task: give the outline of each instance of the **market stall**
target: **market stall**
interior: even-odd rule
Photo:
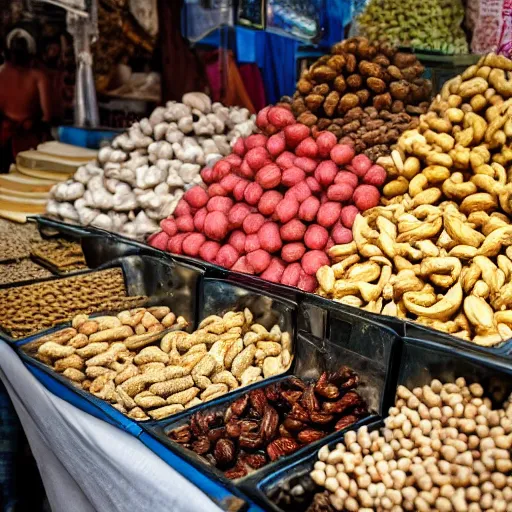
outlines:
[[[76,495],[76,510],[200,510],[348,511],[509,510],[512,499],[512,174],[512,61],[500,53],[502,41],[481,56],[465,56],[471,45],[462,29],[462,3],[434,2],[429,10],[391,1],[366,3],[355,17],[359,34],[336,43],[300,72],[294,92],[257,111],[212,101],[204,92],[190,92],[157,108],[104,146],[89,163],[78,157],[60,164],[73,171],[51,189],[46,215],[32,218],[27,226],[0,225],[0,301],[0,374],[15,404],[38,461],[51,451],[45,482],[53,510],[64,510],[64,494],[56,480],[70,481],[65,493]],[[241,2],[239,15],[246,24],[283,31],[282,23],[296,22],[295,32],[320,31],[321,17],[310,28],[304,6],[271,4],[267,12]],[[425,78],[425,54],[432,61],[461,65],[446,81]],[[430,35],[422,25],[431,15],[437,19]]]

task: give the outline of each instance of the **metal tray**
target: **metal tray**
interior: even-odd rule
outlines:
[[[454,352],[452,348],[421,340],[405,339],[396,384],[412,388],[429,384],[435,378],[445,382],[452,382],[459,377],[464,377],[468,383],[478,382],[485,388],[485,394],[497,403],[502,403],[512,391],[512,363],[470,351]],[[258,478],[249,494],[266,509],[278,512],[302,512],[306,510],[313,495],[320,490],[311,480],[308,475],[317,459],[316,451],[302,458],[290,460],[288,465],[273,473],[268,472]],[[305,495],[285,506],[279,506],[271,500],[281,491],[292,488],[299,483],[305,484]],[[369,431],[383,426],[383,419],[370,425]],[[330,443],[331,448],[341,440],[343,435]],[[394,401],[395,389],[388,398]],[[382,418],[388,416],[386,411]]]
[[[160,305],[169,306],[177,316],[181,315],[190,320],[191,324],[189,328],[193,328],[193,324],[197,318],[197,310],[196,297],[200,292],[202,284],[202,273],[199,269],[191,267],[185,264],[174,262],[170,259],[166,260],[156,258],[152,256],[143,256],[134,255],[114,260],[93,270],[87,270],[73,275],[88,274],[111,268],[118,267],[122,268],[128,295],[144,295],[148,296],[147,306]],[[0,330],[0,337],[9,343],[20,345],[33,340],[49,333],[70,326],[70,321],[37,333],[24,338],[13,338],[6,333]],[[18,284],[14,287],[62,279],[62,277],[50,277]]]
[[[342,365],[351,366],[359,375],[361,380],[357,391],[367,402],[370,414],[345,430],[354,428],[375,420],[386,405],[386,389],[393,385],[395,377],[379,359],[372,359],[360,350],[360,332],[353,328],[346,344],[319,339],[307,333],[299,332],[296,340],[294,362],[286,377],[276,377],[273,381],[285,380],[291,375],[310,381],[316,380],[323,371],[334,371]],[[168,438],[167,433],[189,422],[191,415],[198,411],[225,411],[232,402],[252,389],[266,387],[271,381],[267,380],[225,396],[186,412],[170,420],[143,424],[142,428],[154,436],[162,443],[187,461],[217,480],[229,482],[220,470],[205,463],[203,459],[190,450],[185,449]],[[236,481],[236,485],[240,486],[251,497],[257,481],[261,480],[261,475],[267,472],[273,472],[291,459],[295,459],[313,451],[330,440],[339,437],[344,430],[332,433],[320,440],[302,448],[290,456],[271,463],[243,478]],[[365,330],[366,341],[388,337],[390,344],[400,341],[390,332],[379,333],[383,328],[368,323]]]

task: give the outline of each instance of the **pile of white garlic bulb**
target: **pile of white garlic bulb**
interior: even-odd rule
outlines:
[[[255,119],[246,108],[226,107],[219,103],[212,103],[209,97],[202,93],[188,93],[183,96],[182,103],[173,101],[155,109],[151,115],[132,125],[128,131],[116,137],[109,146],[101,148],[97,160],[79,168],[72,179],[53,187],[46,213],[67,222],[98,227],[136,239],[140,239],[159,230],[159,221],[171,215],[186,189],[202,182],[199,171],[205,166],[212,166],[217,160],[231,153],[231,147],[239,137],[246,137],[255,131]]]

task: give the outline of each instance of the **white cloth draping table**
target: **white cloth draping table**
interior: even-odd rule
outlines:
[[[0,339],[0,377],[8,391],[26,434],[41,473],[46,492],[53,512],[124,512],[128,511],[216,512],[221,510],[200,490],[167,464],[136,438],[125,432],[84,412],[49,392],[27,369],[12,348]]]

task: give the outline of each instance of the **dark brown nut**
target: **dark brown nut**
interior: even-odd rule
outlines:
[[[370,92],[366,89],[362,89],[355,92],[356,96],[359,98],[359,101],[361,105],[365,105],[368,101],[370,98]]]
[[[297,432],[302,430],[305,428],[305,424],[302,422],[290,417],[287,417],[283,423],[284,428],[288,431],[291,432]]]
[[[270,443],[267,447],[266,451],[271,461],[274,461],[281,457],[292,453],[301,447],[294,439],[288,438],[278,438]]]
[[[342,137],[342,128],[339,126],[335,124],[330,125],[327,130],[328,131],[332,133],[339,139]]]
[[[320,119],[319,118],[316,128],[319,130],[317,131],[322,131],[326,130],[332,123],[332,119],[322,118]],[[314,136],[315,136],[315,134],[311,134]]]
[[[353,424],[357,421],[357,417],[354,415],[349,415],[342,417],[336,424],[334,428],[337,431],[341,430]]]
[[[321,431],[314,429],[306,429],[298,433],[297,438],[298,441],[303,444],[309,444],[321,439],[327,435],[326,432]]]
[[[293,438],[293,435],[288,431],[284,425],[285,424],[281,424],[278,429],[280,437],[291,438]]]
[[[246,476],[248,472],[242,462],[239,463],[241,464],[238,464],[233,468],[227,471],[225,471],[224,476],[229,479],[234,480]]]
[[[346,80],[347,85],[351,88],[354,89],[358,89],[362,86],[363,80],[363,78],[358,74],[353,74],[349,76],[348,76]]]
[[[323,107],[326,114],[331,118],[334,114],[338,105],[340,98],[340,94],[336,91],[332,91],[326,98],[323,104]]]
[[[386,83],[381,79],[373,77],[369,77],[367,80],[367,84],[369,89],[378,94],[383,93],[386,89]]]
[[[392,98],[389,92],[383,94],[375,96],[373,99],[373,106],[378,110],[388,109],[391,107],[392,103]]]
[[[403,101],[399,100],[394,100],[391,107],[391,111],[394,113],[399,113],[404,111],[405,107]]]
[[[357,51],[357,42],[356,38],[352,38],[348,39],[343,42],[342,43],[344,47],[346,52],[353,54]]]
[[[279,416],[276,410],[271,406],[267,404],[264,411],[263,418],[261,424],[260,433],[264,440],[269,441],[274,438],[277,432],[279,423]]]
[[[205,436],[202,436],[193,442],[191,447],[193,451],[199,455],[203,455],[205,454],[210,450],[211,446],[210,440]]]
[[[301,115],[302,113],[307,112],[307,106],[306,106],[304,98],[300,97],[301,98],[294,99],[291,106],[293,113],[297,116]]]
[[[315,395],[314,386],[316,385],[312,384],[304,391],[300,401],[300,405],[309,413],[316,412],[320,410],[320,405],[316,396]]]
[[[230,422],[226,424],[226,434],[228,437],[236,439],[236,438],[240,437],[242,431],[241,429],[240,422],[236,420],[231,420]]]
[[[357,95],[350,93],[346,93],[341,99],[338,104],[337,111],[342,114],[355,107],[359,105],[359,99]]]
[[[310,415],[310,419],[312,423],[315,423],[323,425],[330,423],[334,418],[334,416],[332,415],[319,412],[311,412]]]
[[[302,406],[297,403],[294,403],[288,417],[303,422],[308,422],[310,418],[309,419],[309,414]]]
[[[317,111],[322,105],[324,100],[324,96],[320,95],[310,94],[305,98],[305,103],[308,109],[309,109],[313,112]]]
[[[216,460],[219,467],[226,467],[230,465],[234,462],[235,456],[235,447],[233,442],[229,439],[220,439],[216,444],[213,454]]]
[[[312,89],[311,94],[325,96],[330,93],[330,89],[328,84],[322,83],[324,84],[317,85]]]
[[[330,414],[332,413],[336,414],[340,414],[347,409],[355,406],[361,403],[361,399],[357,393],[352,391],[349,391],[340,399],[335,402],[325,402],[322,406],[322,410],[326,413]]]
[[[262,389],[255,389],[249,393],[249,401],[252,407],[259,417],[262,417],[268,402],[264,392]]]
[[[405,53],[401,52],[397,52],[394,56],[392,60],[394,65],[401,69],[415,64],[418,62],[416,56],[413,54]]]
[[[390,65],[390,60],[384,55],[379,53],[372,59],[372,62],[377,64],[383,67],[387,67],[386,68]]]
[[[309,112],[305,112],[301,114],[300,114],[297,119],[298,122],[310,127],[316,124],[318,120],[317,116]]]
[[[387,67],[387,72],[390,76],[392,78],[396,80],[402,80],[403,76],[401,70],[397,67],[393,65]]]
[[[365,38],[361,38],[357,41],[356,54],[360,59],[373,59],[377,52],[377,48],[372,44]]]
[[[359,380],[357,373],[353,371],[350,367],[346,366],[342,366],[336,371],[328,374],[328,381],[331,383],[344,389],[349,389],[353,387],[358,384]]]
[[[258,469],[262,467],[267,464],[267,457],[263,454],[245,454],[240,457],[241,461],[249,466],[254,469]]]
[[[346,91],[347,85],[345,79],[342,75],[338,75],[340,76],[337,76],[333,83],[334,88],[337,92],[342,93]]]
[[[341,73],[345,65],[346,61],[345,57],[342,55],[333,55],[335,56],[331,56],[327,62],[327,65],[337,73]]]
[[[302,78],[297,82],[297,87],[298,91],[302,94],[309,94],[313,88],[313,84],[308,80]]]
[[[357,68],[357,60],[355,56],[351,54],[347,54],[345,58],[346,58],[346,63],[345,67],[348,73],[352,73],[351,74],[355,72]]]
[[[169,433],[169,437],[174,441],[181,444],[189,443],[192,437],[192,433],[190,428],[187,424],[183,426],[178,428],[174,430]]]
[[[344,48],[343,41],[333,45],[331,48],[331,54],[337,55],[341,55],[344,54],[346,50]]]
[[[226,437],[227,433],[226,428],[224,427],[217,427],[219,428],[215,428],[208,431],[207,436],[210,442],[214,443],[218,441],[218,440]]]
[[[383,74],[382,68],[378,64],[363,60],[359,64],[358,68],[361,74],[362,75],[368,77],[382,78]]]
[[[290,404],[292,405],[297,402],[299,401],[299,400],[302,396],[303,392],[301,391],[296,391],[291,390],[287,391],[283,391],[281,396]]]
[[[329,382],[327,372],[323,372],[317,382],[315,386],[315,392],[319,395],[325,398],[330,399],[336,399],[339,395],[339,390],[337,386]]]
[[[263,440],[259,433],[242,433],[239,438],[239,445],[241,448],[254,449],[260,449],[263,445]]]
[[[425,88],[421,86],[419,86],[415,84],[411,84],[410,87],[413,102],[419,102],[425,99]]]
[[[391,44],[387,43],[384,43],[380,45],[380,51],[386,56],[390,59],[395,55],[396,51],[396,50]]]
[[[424,67],[420,64],[418,63],[413,66],[408,67],[401,70],[403,76],[405,80],[411,81],[420,76],[424,71]]]
[[[327,82],[331,81],[335,79],[337,75],[336,71],[326,65],[321,65],[317,67],[312,71],[312,76],[315,81],[320,82]]]

